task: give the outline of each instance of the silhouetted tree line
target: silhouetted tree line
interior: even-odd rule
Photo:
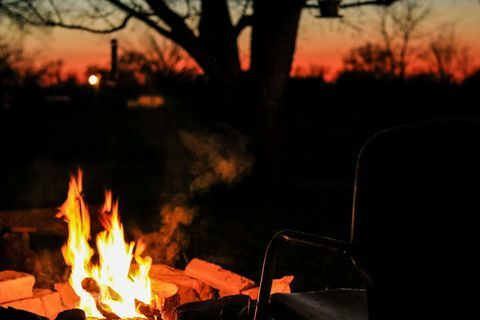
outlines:
[[[438,82],[471,84],[477,82],[479,71],[473,72],[472,61],[467,48],[458,40],[453,29],[452,28],[431,38],[420,51],[418,47],[414,56],[409,54],[405,55],[403,62],[396,61],[394,57],[400,57],[399,49],[388,48],[385,44],[369,42],[351,49],[343,58],[344,65],[335,82],[341,86],[367,80],[389,81],[398,84],[403,81],[429,83],[433,84]],[[188,59],[183,51],[176,45],[166,41],[159,43],[151,37],[149,45],[145,50],[131,49],[124,49],[119,56],[118,69],[115,79],[111,78],[109,67],[91,66],[85,70],[85,78],[92,74],[100,75],[101,80],[100,91],[106,88],[111,91],[112,79],[124,104],[126,99],[142,93],[158,93],[185,96],[185,92],[191,92],[191,100],[208,105],[211,101],[211,92],[205,84],[206,79],[194,62]],[[21,48],[10,45],[4,41],[0,41],[0,91],[3,104],[15,104],[15,95],[21,96],[24,103],[35,104],[45,95],[58,94],[75,95],[75,91],[94,90],[88,86],[79,84],[76,75],[64,73],[62,61],[49,61],[35,68],[29,59],[25,57]],[[309,79],[319,79],[315,82],[323,83],[324,71],[301,77]],[[29,92],[27,102],[24,93]],[[311,88],[316,93],[319,88]],[[412,73],[412,64],[416,69]],[[200,108],[199,113],[206,111]],[[246,85],[243,90],[249,90]]]
[[[20,26],[55,27],[87,31],[93,33],[108,34],[125,28],[134,20],[145,26],[158,35],[171,40],[183,48],[202,70],[206,76],[209,94],[213,98],[207,103],[198,107],[208,107],[202,111],[210,114],[210,118],[226,122],[233,126],[247,128],[255,142],[257,158],[256,167],[267,176],[275,175],[272,164],[276,162],[275,150],[278,140],[280,113],[284,106],[282,102],[292,66],[301,14],[306,7],[319,6],[316,0],[216,0],[182,1],[160,0],[109,0],[87,1],[67,0],[33,1],[24,1],[0,2],[0,16],[4,16]],[[248,53],[250,63],[246,70],[242,70],[239,37],[246,29],[250,30]],[[388,6],[399,0],[384,0],[364,1],[346,0],[341,2],[341,6],[350,8],[366,5]]]
[[[350,77],[354,75],[361,77],[372,76],[376,78],[395,78],[420,77],[445,82],[451,82],[460,81],[466,77],[474,70],[473,59],[468,46],[459,38],[453,21],[433,24],[432,1],[425,1],[405,0],[394,6],[381,9],[376,11],[377,15],[373,20],[372,29],[373,40],[352,49],[344,58],[344,68],[340,75]]]
[[[63,62],[60,60],[52,61],[48,61],[37,66],[35,66],[31,58],[25,56],[22,47],[18,45],[12,44],[1,38],[0,39],[0,110],[13,108],[17,105],[28,104],[32,105],[32,109],[39,105],[44,95],[51,90],[59,92],[66,90],[72,92],[76,90],[77,84],[76,74],[66,74],[63,70]]]

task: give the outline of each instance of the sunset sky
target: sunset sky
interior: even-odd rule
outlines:
[[[343,23],[338,20],[324,19],[315,19],[316,12],[304,10],[301,21],[293,69],[300,73],[307,73],[314,68],[325,67],[331,77],[342,64],[342,57],[353,47],[379,37],[372,29],[372,21],[376,14],[372,7],[357,9],[349,9],[342,12],[346,18],[347,23]],[[66,71],[76,72],[83,81],[86,67],[90,65],[108,65],[110,54],[110,39],[114,37],[119,40],[120,49],[146,49],[146,42],[148,30],[139,22],[133,23],[125,30],[109,35],[96,35],[85,32],[58,29],[54,29],[47,32],[36,32],[32,35],[26,37],[24,44],[28,55],[36,57],[36,61],[43,61],[63,59]],[[480,65],[480,3],[476,0],[434,0],[433,12],[428,24],[424,27],[426,33],[434,33],[437,25],[448,23],[454,23],[457,29],[459,38],[470,46],[472,55],[476,65]],[[247,56],[248,52],[249,34],[248,30],[242,34],[240,40],[242,56]],[[360,31],[351,26],[360,27]]]

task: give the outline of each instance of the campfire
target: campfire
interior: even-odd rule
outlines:
[[[143,318],[162,310],[165,299],[176,294],[176,286],[167,283],[153,294],[151,282],[149,276],[152,260],[149,256],[141,257],[145,247],[142,242],[126,242],[123,226],[120,220],[118,209],[118,202],[113,200],[111,191],[105,191],[105,202],[99,214],[101,224],[105,229],[96,236],[96,243],[98,262],[92,260],[96,252],[89,244],[90,236],[90,217],[87,206],[82,196],[82,173],[79,169],[77,177],[72,176],[69,185],[68,195],[57,216],[67,221],[69,234],[67,242],[62,251],[66,264],[71,267],[69,282],[76,294],[80,297],[79,308],[85,311],[87,317],[104,318]]]
[[[99,220],[103,229],[95,235],[95,239],[91,239],[91,216],[83,195],[82,171],[78,169],[78,173],[70,178],[67,198],[55,216],[67,223],[68,235],[62,250],[64,260],[69,269],[68,283],[55,283],[54,290],[34,288],[35,278],[26,273],[9,270],[0,272],[0,320],[5,316],[9,319],[32,319],[21,313],[13,316],[7,312],[16,312],[18,308],[52,319],[70,319],[68,313],[72,309],[81,309],[89,319],[160,319],[167,320],[175,318],[175,309],[181,304],[198,301],[211,300],[234,295],[245,295],[255,300],[258,294],[258,288],[253,281],[223,268],[215,264],[195,258],[190,261],[184,271],[160,264],[152,264],[152,257],[143,254],[146,248],[146,243],[140,239],[136,242],[126,240],[124,229],[119,214],[118,201],[114,200],[111,191],[106,191],[104,204],[97,212]],[[287,276],[274,281],[272,292],[290,292],[290,286],[293,276]],[[31,226],[24,227],[15,226],[11,230],[35,231]],[[13,225],[17,219],[11,219],[9,223]],[[67,313],[67,317],[61,317],[62,312]]]

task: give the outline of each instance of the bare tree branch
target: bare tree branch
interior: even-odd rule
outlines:
[[[365,1],[359,1],[343,4],[340,5],[340,8],[350,8],[362,6],[371,5],[379,5],[388,6],[400,0],[367,0]]]
[[[192,41],[196,39],[195,35],[191,29],[187,26],[184,19],[178,14],[168,7],[164,0],[145,0],[155,14],[164,22],[171,28],[171,32],[177,37],[182,38],[187,41]],[[118,0],[108,0],[113,1],[118,2]]]
[[[122,11],[133,16],[143,22],[156,31],[160,34],[168,38],[173,39],[171,31],[165,29],[160,26],[154,21],[150,19],[149,14],[143,12],[130,7],[126,5],[122,2],[118,0],[106,0],[110,3]]]
[[[125,28],[133,15],[127,14],[121,23],[117,25],[113,25],[109,28],[101,29],[97,29],[89,27],[83,25],[69,24],[64,23],[60,21],[44,20],[41,25],[48,27],[61,27],[66,29],[70,29],[87,31],[92,33],[101,34],[106,34],[115,32]]]
[[[55,4],[53,0],[48,0],[49,3],[53,11],[54,11],[59,22],[63,23],[63,19],[60,11],[56,5]]]
[[[344,4],[340,4],[339,7],[343,9],[352,8],[356,7],[372,5],[381,6],[388,6],[400,0],[363,0],[365,1],[361,1],[349,2]],[[305,7],[310,8],[317,8],[319,7],[317,3],[315,4],[309,4],[305,5]]]
[[[371,47],[362,47],[359,49],[375,49],[371,51],[377,54],[382,59],[376,59],[376,62],[381,62],[382,68],[386,68],[384,72],[393,76],[403,78],[406,76],[411,66],[410,62],[414,57],[414,51],[420,44],[418,40],[421,39],[422,27],[428,19],[431,12],[431,1],[426,1],[422,2],[414,0],[405,0],[394,6],[382,8],[377,11],[378,17],[373,26],[374,30],[380,37],[380,43],[373,43]]]
[[[58,20],[51,19],[48,15],[42,14],[39,9],[35,5],[32,0],[27,0],[26,4],[28,8],[35,18],[34,20],[24,16],[25,17],[21,18],[30,24],[35,26],[52,27],[61,27],[67,29],[81,30],[99,34],[106,34],[115,32],[122,29],[126,27],[129,21],[132,17],[133,14],[127,13],[120,23],[116,24],[111,23],[107,20],[109,27],[100,29],[91,27],[85,25],[72,23],[67,23],[63,22],[62,16],[58,8],[55,4],[53,0],[49,0],[49,4],[53,9]]]

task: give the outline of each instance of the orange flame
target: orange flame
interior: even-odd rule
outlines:
[[[80,298],[79,308],[85,311],[87,317],[104,318],[101,311],[114,314],[121,318],[145,317],[137,311],[135,299],[147,305],[152,302],[151,283],[148,275],[151,267],[152,259],[148,256],[142,258],[141,254],[145,248],[144,244],[140,242],[135,246],[134,242],[125,242],[123,226],[120,221],[118,209],[118,202],[112,200],[112,192],[106,192],[104,205],[100,214],[100,220],[105,230],[97,234],[96,243],[99,259],[99,263],[95,264],[91,261],[94,251],[89,245],[90,233],[90,218],[87,207],[82,196],[82,173],[79,169],[77,177],[71,176],[67,199],[56,216],[63,218],[68,224],[69,235],[67,241],[62,250],[65,261],[71,268],[69,282],[76,293]],[[98,296],[85,290],[81,283],[86,279],[93,279],[98,287]],[[131,268],[133,258],[139,268]]]

